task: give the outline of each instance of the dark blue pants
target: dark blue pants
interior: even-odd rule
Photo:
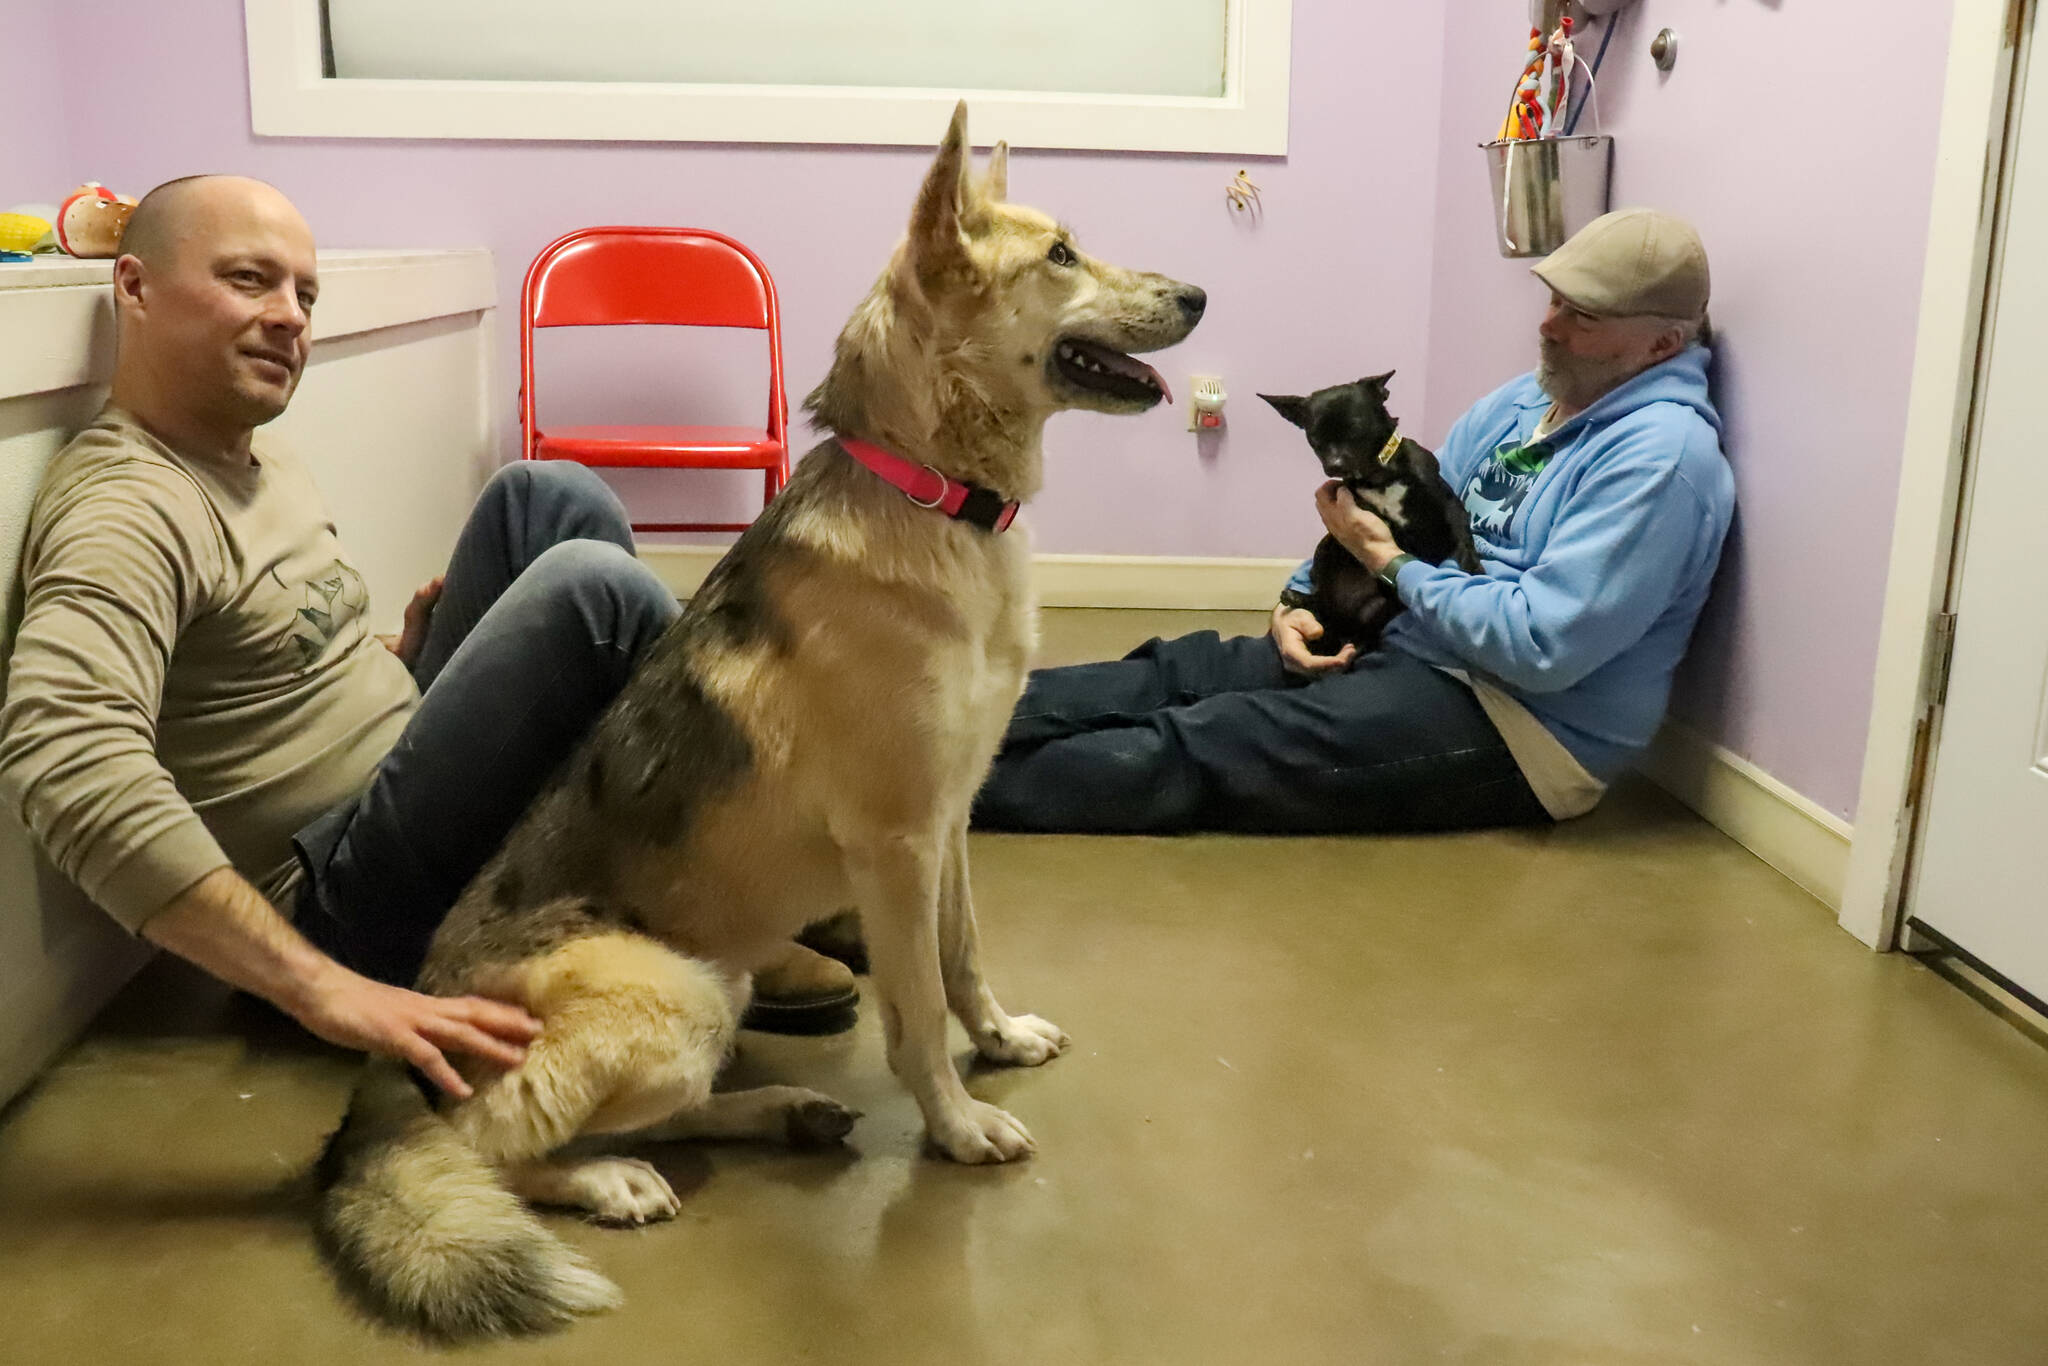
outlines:
[[[561,462],[517,462],[493,477],[461,533],[414,673],[423,701],[364,793],[305,828],[294,841],[308,876],[299,896],[298,923],[312,941],[354,969],[384,981],[411,984],[439,921],[625,682],[642,652],[679,615],[677,600],[633,554],[629,520],[614,494],[588,469]]]
[[[1208,630],[1170,640],[1154,639],[1122,660],[1034,671],[1015,711],[999,756],[976,802],[974,824],[997,830],[1154,833],[1212,830],[1302,833],[1444,830],[1547,822],[1549,818],[1469,687],[1410,656],[1388,648],[1361,657],[1347,672],[1306,682],[1286,673],[1269,637],[1222,638]]]

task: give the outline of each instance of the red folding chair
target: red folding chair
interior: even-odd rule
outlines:
[[[572,460],[592,467],[762,470],[765,505],[789,479],[789,466],[777,296],[770,273],[753,253],[733,239],[709,230],[663,227],[592,227],[569,233],[546,247],[531,264],[522,288],[520,342],[520,414],[523,458]],[[769,343],[769,393],[766,427],[601,425],[538,429],[535,420],[533,329],[541,327],[624,325],[632,324],[766,329]],[[635,523],[635,531],[739,531],[746,523]]]

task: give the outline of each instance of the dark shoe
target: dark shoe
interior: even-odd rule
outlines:
[[[869,959],[857,910],[848,909],[808,926],[797,938],[796,942],[820,954],[838,961],[857,974],[866,974],[869,970]]]
[[[740,1027],[765,1032],[798,1035],[827,1035],[851,1029],[856,1021],[859,992],[851,971],[844,965],[792,941],[784,957],[754,973],[754,996]]]

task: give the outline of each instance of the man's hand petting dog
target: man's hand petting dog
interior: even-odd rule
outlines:
[[[309,1031],[333,1044],[393,1058],[411,1064],[442,1090],[459,1099],[468,1098],[472,1089],[443,1054],[450,1052],[464,1053],[505,1069],[518,1066],[525,1059],[525,1047],[541,1035],[541,1023],[519,1007],[480,997],[436,997],[384,984],[334,965],[290,1012]]]
[[[1356,647],[1348,644],[1334,655],[1320,656],[1311,652],[1308,643],[1323,636],[1324,627],[1308,609],[1281,603],[1274,608],[1269,632],[1288,672],[1311,677],[1344,671],[1356,659]]]
[[[1359,505],[1355,498],[1340,480],[1329,480],[1319,487],[1315,495],[1317,511],[1328,533],[1371,572],[1377,574],[1402,551],[1388,525],[1381,517]]]

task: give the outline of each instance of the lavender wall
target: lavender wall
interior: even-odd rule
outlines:
[[[1295,5],[1292,154],[1285,161],[1021,151],[1012,163],[1012,193],[1074,222],[1086,247],[1116,262],[1164,271],[1209,287],[1213,302],[1204,327],[1160,365],[1179,390],[1190,372],[1220,372],[1235,396],[1232,434],[1199,448],[1179,409],[1130,420],[1066,414],[1051,427],[1049,490],[1034,509],[1040,548],[1062,552],[1287,556],[1313,543],[1315,471],[1297,437],[1251,395],[1354,376],[1362,367],[1399,367],[1415,411],[1423,394],[1432,227],[1427,214],[1389,207],[1427,205],[1433,198],[1442,17],[1435,6],[1301,0]],[[63,8],[64,60],[122,73],[121,98],[78,103],[76,146],[91,175],[125,191],[186,172],[223,169],[267,178],[295,198],[325,246],[488,245],[499,258],[502,305],[513,306],[523,265],[550,239],[571,227],[600,222],[670,222],[722,227],[756,248],[778,279],[792,402],[822,374],[833,336],[898,237],[928,152],[906,149],[318,141],[251,136],[240,0],[193,0],[173,6],[118,0],[70,0]],[[1266,221],[1250,228],[1227,210],[1222,190],[1243,163],[1265,189]],[[1369,48],[1400,53],[1363,79],[1357,54]],[[507,342],[502,412],[511,417],[512,349]],[[641,487],[627,496],[643,515],[662,511]]]
[[[1761,0],[1645,0],[1621,17],[1599,91],[1616,144],[1615,205],[1650,204],[1690,217],[1704,236],[1715,273],[1716,389],[1740,496],[1737,528],[1673,708],[1676,716],[1835,813],[1853,815],[1869,708],[1913,353],[1950,5],[1884,0],[1859,6],[1853,22],[1830,6]],[[1464,0],[1448,19],[1426,426],[1440,434],[1466,405],[1533,361],[1533,330],[1545,295],[1521,263],[1500,260],[1491,251],[1489,195],[1476,144],[1496,126],[1516,64],[1516,34],[1526,35],[1526,0]],[[1647,55],[1651,36],[1668,24],[1683,35],[1676,70],[1660,75]],[[1882,128],[1844,114],[1870,107],[1874,79],[1884,86]]]
[[[9,12],[0,22],[0,97],[9,113],[6,136],[0,138],[0,212],[18,204],[57,204],[77,180],[93,178],[73,166],[73,132],[68,120],[60,116],[62,75],[72,64],[60,58],[63,37],[57,5],[49,0],[35,0],[24,13]]]
[[[1743,506],[1723,578],[1675,704],[1681,718],[1838,814],[1852,811],[1865,729],[1910,363],[1948,7],[1883,0],[1857,22],[1778,0],[1646,0],[1622,20],[1603,85],[1607,124],[1618,136],[1617,203],[1655,203],[1694,218],[1714,255],[1722,346],[1717,381]],[[1526,23],[1526,0],[1465,0],[1450,6],[1296,0],[1291,156],[1249,163],[1269,211],[1258,227],[1230,215],[1221,196],[1237,159],[1025,152],[1015,158],[1013,191],[1077,223],[1088,246],[1108,258],[1180,275],[1211,289],[1209,321],[1161,366],[1179,387],[1191,371],[1221,372],[1233,395],[1231,433],[1198,445],[1172,410],[1129,421],[1069,414],[1051,428],[1050,488],[1034,510],[1041,549],[1128,554],[1290,555],[1319,531],[1306,499],[1316,477],[1296,436],[1251,397],[1397,368],[1396,406],[1435,440],[1467,404],[1530,363],[1541,292],[1520,264],[1493,255],[1477,143],[1496,122]],[[27,21],[12,20],[1,68],[46,108],[59,70],[70,98],[57,133],[34,129],[0,195],[51,199],[87,175],[128,191],[195,169],[240,171],[273,180],[298,200],[326,246],[487,245],[497,253],[508,310],[525,261],[563,229],[604,220],[699,223],[728,229],[764,254],[782,287],[790,393],[799,397],[821,373],[833,334],[893,243],[926,154],[909,149],[258,140],[249,131],[241,6],[233,0],[157,5],[135,0],[36,0]],[[693,355],[662,385],[625,384],[625,355],[563,357],[571,389],[559,414],[677,397],[742,416],[759,399],[725,380],[733,355]],[[1871,97],[1871,72],[1922,72],[1886,86],[1886,134],[1845,136]],[[1660,79],[1645,55],[1650,34],[1667,22],[1685,31],[1679,70]],[[643,482],[627,498],[645,516],[674,510]],[[499,408],[510,426],[512,347],[507,334]],[[87,72],[120,71],[117,99]]]

